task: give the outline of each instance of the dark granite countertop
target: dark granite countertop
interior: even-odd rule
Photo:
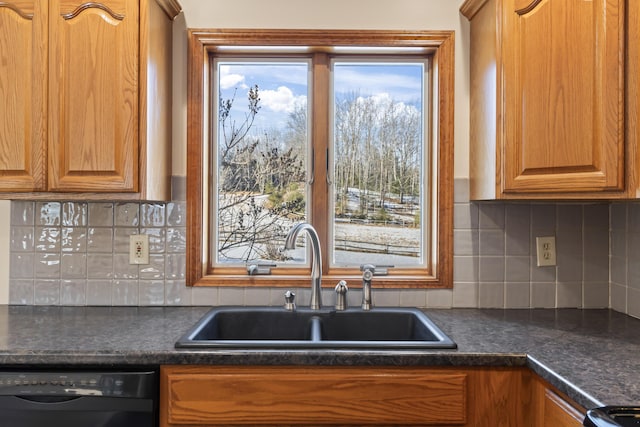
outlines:
[[[279,364],[402,366],[527,366],[586,408],[605,405],[636,405],[640,403],[640,320],[609,310],[544,309],[524,310],[461,309],[425,311],[433,321],[459,345],[457,350],[357,351],[341,350],[176,350],[174,342],[207,311],[208,307],[66,307],[0,306],[0,364],[6,366],[101,366],[179,364],[273,365]]]

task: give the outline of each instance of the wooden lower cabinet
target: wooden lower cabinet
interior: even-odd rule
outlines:
[[[540,378],[535,377],[533,387],[533,400],[536,406],[534,412],[536,415],[536,422],[535,427],[544,427],[548,426],[563,427],[582,427],[585,414],[585,410],[573,402],[567,397]]]
[[[308,426],[331,425],[335,426],[394,425],[501,427],[579,426],[584,413],[526,368],[504,368],[352,367],[285,366],[181,366],[161,367],[160,426],[230,426],[237,425]]]

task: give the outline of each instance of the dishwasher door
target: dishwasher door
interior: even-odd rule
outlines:
[[[155,427],[157,423],[157,371],[146,372],[0,372],[0,425],[11,427],[33,427],[46,425],[72,427]]]

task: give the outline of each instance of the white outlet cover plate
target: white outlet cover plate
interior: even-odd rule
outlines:
[[[555,236],[547,236],[545,237],[536,237],[537,267],[547,266],[556,266],[556,249]]]
[[[141,234],[137,235],[130,235],[129,258],[130,264],[136,264],[140,265],[145,264],[149,264],[149,236],[145,234]]]

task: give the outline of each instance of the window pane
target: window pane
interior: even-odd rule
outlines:
[[[333,264],[337,266],[352,266],[365,263],[390,264],[397,266],[424,266],[426,237],[423,216],[426,211],[423,183],[427,174],[424,154],[425,64],[421,62],[410,63],[337,61],[333,65],[333,141],[334,147],[333,198]]]
[[[307,61],[293,62],[262,62],[254,60],[217,60],[214,77],[217,103],[216,147],[212,150],[217,166],[214,191],[211,198],[211,221],[214,240],[210,246],[212,250],[211,258],[217,264],[241,264],[253,260],[284,261],[280,248],[291,225],[308,217],[306,174],[308,143],[308,65]]]

